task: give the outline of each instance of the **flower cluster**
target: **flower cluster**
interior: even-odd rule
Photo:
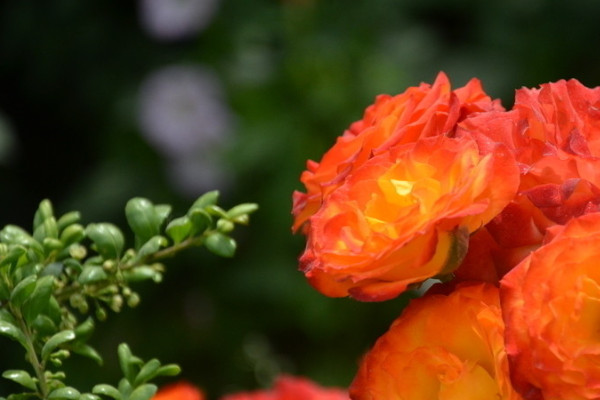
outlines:
[[[280,375],[274,383],[274,387],[270,389],[231,393],[222,397],[221,400],[350,400],[346,391],[338,388],[324,388],[305,378],[285,375]],[[205,395],[198,387],[186,382],[180,382],[163,387],[151,400],[205,400]]]
[[[433,277],[446,283],[435,285],[421,298],[414,300],[364,357],[349,392],[353,400],[406,399],[481,399],[588,400],[600,398],[600,171],[600,88],[589,89],[575,79],[545,84],[536,89],[517,89],[514,106],[508,111],[486,94],[476,78],[454,90],[447,77],[442,72],[432,85],[422,84],[396,96],[380,96],[366,110],[363,119],[352,124],[318,162],[310,161],[300,178],[307,191],[293,193],[293,229],[307,236],[306,248],[300,259],[300,268],[314,287],[323,294],[334,297],[349,296],[362,301],[389,300]]]

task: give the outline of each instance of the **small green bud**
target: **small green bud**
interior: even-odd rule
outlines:
[[[133,308],[137,306],[140,302],[140,298],[138,294],[136,293],[132,293],[127,299],[127,303],[129,307]]]
[[[52,354],[51,357],[63,360],[69,357],[70,357],[70,351],[65,349],[60,349]]]
[[[99,321],[105,321],[107,317],[106,309],[105,311],[101,306],[97,306],[95,313],[96,317]]]
[[[120,312],[122,308],[123,304],[123,297],[120,295],[116,295],[112,297],[109,305],[111,309],[115,312]]]
[[[115,271],[116,267],[116,262],[113,260],[106,260],[102,265],[102,267],[105,271],[110,272],[111,272]]]
[[[234,230],[234,223],[226,219],[220,218],[217,222],[217,230],[223,233],[228,233]]]
[[[72,244],[69,248],[69,255],[73,258],[77,260],[81,260],[85,258],[87,254],[87,250],[84,246],[77,244]]]
[[[71,295],[69,299],[69,302],[72,307],[77,309],[83,314],[87,313],[89,309],[89,305],[87,301],[83,295],[79,293],[74,293],[76,294]]]

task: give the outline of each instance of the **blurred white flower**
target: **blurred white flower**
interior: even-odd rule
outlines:
[[[220,159],[209,154],[205,154],[197,157],[187,157],[171,161],[168,165],[168,174],[169,180],[178,191],[192,197],[196,197],[201,193],[211,190],[218,190],[223,191],[229,188],[231,184],[232,177],[229,171]]]
[[[232,114],[224,98],[224,94],[217,76],[202,67],[187,65],[177,65],[165,67],[151,74],[143,83],[139,93],[138,116],[141,132],[149,144],[166,159],[169,178],[175,188],[181,192],[193,196],[208,190],[218,189],[223,190],[227,188],[231,178],[222,161],[222,154],[231,142],[232,122]]]
[[[140,0],[140,15],[141,23],[146,32],[157,39],[168,40],[175,40],[184,38],[197,33],[205,28],[213,18],[218,4],[218,0]]]
[[[175,158],[204,151],[210,151],[214,147],[227,142],[231,127],[231,113],[224,100],[224,94],[216,76],[203,68],[195,66],[169,66],[151,74],[142,85],[140,92],[138,115],[141,130],[148,142],[166,157]]]

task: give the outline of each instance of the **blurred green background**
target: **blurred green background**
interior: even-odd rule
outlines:
[[[106,358],[102,369],[86,359],[72,357],[66,367],[74,385],[85,391],[100,380],[115,384],[119,374],[115,356],[118,343],[126,340],[138,356],[182,364],[182,377],[205,388],[212,399],[226,392],[266,386],[279,371],[308,376],[325,385],[348,385],[361,355],[385,329],[406,303],[406,297],[381,304],[362,304],[351,300],[325,298],[309,287],[296,265],[304,244],[303,237],[291,235],[291,195],[308,158],[316,160],[379,93],[397,94],[422,81],[432,82],[440,69],[448,73],[455,87],[476,76],[481,79],[487,92],[510,108],[514,90],[564,78],[577,78],[589,87],[600,84],[599,2],[591,0],[508,0],[504,1],[392,0],[353,1],[349,0],[142,0],[134,1],[66,0],[34,1],[12,0],[0,4],[0,224],[18,224],[29,228],[39,200],[50,197],[58,213],[80,209],[86,222],[112,221],[125,228],[123,209],[128,198],[140,196],[174,205],[175,214],[184,212],[193,200],[206,190],[220,189],[224,206],[256,201],[261,207],[248,228],[238,229],[239,252],[233,260],[223,260],[197,249],[167,263],[168,271],[163,284],[137,286],[143,298],[140,307],[128,309],[99,325],[92,341]],[[0,369],[16,368],[24,362],[8,340],[1,339]],[[0,395],[14,389],[8,381],[0,381]]]

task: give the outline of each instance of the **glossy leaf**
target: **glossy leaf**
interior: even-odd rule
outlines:
[[[108,276],[104,269],[100,266],[85,266],[82,271],[78,278],[78,282],[82,284],[90,284],[96,282],[102,281],[108,279]]]
[[[93,394],[88,393],[84,393],[80,395],[79,400],[100,400],[102,399],[98,396]]]
[[[183,216],[172,220],[167,226],[165,230],[167,234],[173,241],[176,244],[180,243],[188,237],[191,231],[192,227],[192,222],[187,216]]]
[[[78,400],[80,396],[80,392],[76,389],[71,387],[64,387],[53,390],[48,396],[48,400]]]
[[[98,384],[93,387],[92,392],[94,394],[107,396],[112,398],[116,400],[121,400],[122,398],[120,391],[118,390],[114,387],[110,385],[106,384]]]
[[[161,221],[155,209],[155,205],[147,199],[138,197],[129,200],[125,208],[125,212],[128,223],[135,234],[139,239],[140,243],[144,243],[152,237],[159,234]]]
[[[35,288],[30,296],[24,303],[22,308],[24,316],[27,322],[30,323],[41,313],[48,309],[50,300],[52,294],[55,278],[52,276],[44,276],[37,280]]]
[[[236,249],[236,245],[235,241],[231,238],[221,233],[217,232],[212,232],[206,239],[204,243],[207,249],[217,255],[224,257],[232,257],[234,254]]]
[[[71,330],[64,330],[52,336],[44,345],[41,352],[42,359],[45,361],[56,348],[65,343],[75,339],[76,337],[75,332]]]
[[[155,377],[161,365],[158,359],[152,359],[145,363],[144,365],[140,370],[134,381],[134,386],[138,386],[143,383],[147,382]]]
[[[128,399],[129,400],[149,400],[153,397],[157,390],[157,386],[153,384],[144,384],[139,386],[133,390]]]
[[[45,220],[49,218],[54,217],[54,213],[53,209],[52,204],[49,199],[43,199],[40,203],[34,215],[34,219],[33,224],[35,229],[42,224]]]
[[[176,364],[166,364],[168,365],[161,366],[158,370],[156,374],[156,376],[175,376],[181,373],[181,368]]]
[[[216,204],[218,200],[219,196],[219,192],[217,191],[211,191],[206,193],[201,196],[194,202],[190,208],[190,210],[195,209],[203,209],[208,206]]]
[[[146,280],[151,279],[156,282],[160,281],[162,278],[162,274],[154,269],[148,266],[140,266],[123,272],[123,276],[126,282],[137,282]]]
[[[72,224],[67,227],[61,232],[60,236],[60,240],[64,246],[68,246],[74,243],[81,241],[85,236],[85,229],[82,225],[78,224]]]
[[[74,330],[77,340],[83,342],[88,340],[91,336],[94,330],[95,326],[93,318],[88,317],[85,321],[77,326]]]
[[[27,371],[21,370],[7,370],[3,372],[2,377],[13,381],[31,390],[36,390],[36,380],[33,379]]]
[[[26,231],[18,226],[14,225],[6,225],[0,232],[0,241],[9,244],[16,244],[26,246],[31,246],[35,241],[31,235]]]
[[[75,353],[93,360],[99,365],[103,365],[103,359],[101,355],[92,347],[85,344],[79,343],[69,347]]]
[[[120,229],[114,225],[109,223],[99,223],[95,224],[89,224],[86,229],[86,234],[94,243],[99,254],[106,259],[116,259],[120,257],[124,246],[124,237]]]
[[[142,260],[146,257],[156,252],[162,248],[168,245],[168,241],[165,237],[157,235],[151,238],[145,243],[141,246],[137,253],[136,260]]]
[[[133,356],[129,347],[126,343],[121,343],[118,347],[118,353],[119,363],[123,374],[127,380],[132,381],[135,379],[135,372],[133,366],[132,360]]]
[[[0,260],[0,267],[1,267],[15,263],[24,255],[25,255],[27,251],[26,248],[20,245],[12,245],[8,253],[5,257]]]
[[[54,321],[46,315],[40,314],[33,320],[32,325],[38,337],[49,336],[55,334],[58,328]]]
[[[15,307],[20,308],[25,301],[29,298],[35,288],[37,279],[36,275],[31,275],[22,280],[15,286],[10,295],[10,301]]]
[[[253,203],[243,203],[236,206],[235,206],[226,212],[228,218],[233,219],[242,215],[246,215],[255,212],[259,208],[257,204]]]
[[[188,212],[188,217],[192,223],[192,227],[191,234],[202,233],[211,226],[212,222],[212,216],[202,209],[193,209]]]
[[[161,225],[162,226],[167,219],[171,213],[172,208],[170,205],[166,204],[162,204],[160,205],[156,205],[154,206],[156,215],[157,215],[159,223],[159,229]]]
[[[63,215],[57,220],[57,224],[58,228],[61,232],[70,225],[78,223],[81,219],[81,215],[80,212],[76,211],[72,211]]]
[[[0,334],[8,337],[19,342],[27,350],[27,342],[26,338],[24,334],[21,330],[11,323],[4,320],[0,320]]]
[[[44,220],[41,224],[36,227],[33,234],[33,238],[39,242],[41,242],[46,238],[58,238],[58,229],[56,221],[54,217],[49,217]]]

